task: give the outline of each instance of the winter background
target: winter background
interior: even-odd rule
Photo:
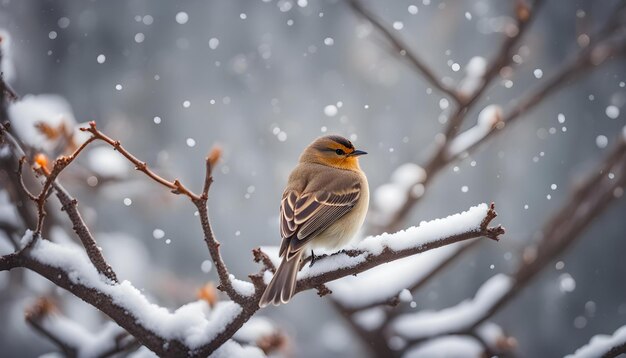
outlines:
[[[303,147],[320,134],[336,133],[349,137],[357,147],[371,153],[360,161],[373,191],[387,180],[394,169],[407,162],[422,163],[432,151],[433,136],[443,128],[438,119],[451,111],[442,95],[388,50],[385,42],[342,1],[200,1],[156,2],[145,0],[119,1],[67,1],[1,0],[0,25],[10,35],[11,83],[20,94],[57,94],[67,99],[77,123],[96,120],[100,128],[120,141],[141,158],[197,189],[203,184],[203,157],[216,141],[223,145],[224,159],[216,173],[208,207],[228,267],[240,278],[256,270],[249,251],[258,245],[278,245],[278,205],[283,186]],[[568,195],[570,186],[599,162],[625,124],[626,65],[615,61],[574,82],[487,143],[469,157],[444,169],[404,226],[455,213],[482,202],[494,201],[507,232],[501,243],[483,242],[415,295],[416,309],[436,309],[454,305],[472,294],[492,274],[514,270],[520,249],[535,237],[540,226]],[[79,160],[85,165],[123,179],[93,188],[77,175],[66,173],[65,183],[79,200],[81,208],[118,274],[150,293],[162,304],[173,308],[195,299],[196,289],[215,277],[193,208],[184,198],[174,197],[133,171],[131,166],[93,150]],[[626,322],[626,288],[621,253],[626,251],[626,203],[622,198],[600,217],[561,260],[547,269],[494,319],[519,341],[519,356],[561,356],[586,343],[593,334],[611,333]],[[458,1],[421,0],[365,3],[439,74],[460,81],[472,56],[492,56],[503,36],[495,31],[499,21],[513,13],[510,2],[492,0]],[[536,87],[578,49],[576,34],[580,25],[599,26],[618,1],[549,1],[522,41],[527,54],[508,84],[497,80],[477,108],[493,103],[503,105]],[[263,310],[288,333],[294,355],[303,357],[360,356],[368,352],[326,300],[309,291],[296,296],[289,305]],[[28,289],[14,289],[5,271],[0,274],[0,345],[5,356],[35,357],[55,348],[24,323],[23,310],[36,296],[55,289],[37,275],[23,271]],[[63,312],[90,327],[97,327],[100,317],[95,309],[69,297]],[[406,10],[415,4],[418,12]]]

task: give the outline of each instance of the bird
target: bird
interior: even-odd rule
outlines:
[[[363,224],[369,205],[369,191],[367,178],[359,165],[359,157],[368,153],[358,149],[347,139],[338,135],[326,135],[316,139],[304,149],[297,165],[291,173],[281,199],[280,210],[280,234],[282,239],[278,255],[283,259],[260,299],[259,306],[264,307],[270,304],[277,306],[289,302],[295,292],[296,278],[303,256],[310,251],[312,256],[311,265],[315,259],[314,250],[320,248],[331,250],[339,249],[350,242]]]

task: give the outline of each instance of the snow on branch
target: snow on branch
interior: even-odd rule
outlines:
[[[491,132],[499,126],[504,126],[502,119],[503,116],[501,107],[494,105],[489,105],[482,110],[479,114],[477,124],[471,128],[461,133],[450,141],[447,147],[447,158],[455,158],[475,145]]]
[[[578,349],[572,354],[566,356],[565,358],[592,358],[601,357],[605,358],[616,357],[622,354],[626,354],[626,326],[622,326],[615,331],[612,335],[596,335],[592,337],[589,343]]]
[[[258,310],[258,302],[271,268],[267,261],[260,273],[251,276],[252,282],[239,280],[230,275],[219,253],[219,243],[214,237],[209,220],[207,207],[208,191],[212,182],[211,172],[220,155],[219,150],[213,150],[207,158],[205,182],[201,194],[194,193],[177,180],[170,181],[159,176],[116,141],[98,130],[92,121],[84,130],[92,135],[72,155],[55,160],[50,170],[44,162],[36,168],[45,178],[42,193],[54,190],[59,198],[86,250],[61,245],[42,239],[40,231],[28,232],[22,240],[21,249],[15,253],[3,256],[0,262],[2,269],[25,267],[38,273],[101,310],[144,345],[161,356],[204,356],[232,346],[230,340]],[[55,179],[59,173],[70,164],[87,145],[96,140],[103,141],[111,146],[150,178],[176,194],[187,196],[197,208],[208,249],[216,266],[220,280],[219,288],[226,292],[230,299],[211,307],[204,301],[194,302],[183,306],[173,312],[152,303],[128,281],[119,281],[108,276],[112,271],[102,257],[94,259],[89,251],[96,246],[76,208],[77,204]],[[382,264],[451,244],[484,236],[496,240],[505,232],[501,226],[489,227],[490,222],[497,216],[493,205],[481,204],[465,212],[445,218],[422,223],[418,226],[393,234],[385,234],[369,238],[343,251],[321,257],[313,267],[305,267],[299,274],[297,291],[321,287],[327,282],[362,272]],[[38,197],[48,198],[47,194],[33,197],[40,208]],[[39,213],[41,223],[45,215],[41,209]]]
[[[623,31],[626,25],[619,20],[625,10],[621,8],[616,9],[604,23],[604,27],[590,37],[590,43],[578,51],[571,62],[563,61],[564,65],[540,87],[530,92],[518,101],[514,101],[510,108],[502,110],[503,115],[485,117],[485,121],[479,120],[475,126],[459,134],[462,126],[469,115],[474,112],[480,98],[498,77],[502,69],[510,64],[516,47],[543,4],[546,0],[536,0],[529,6],[520,1],[515,11],[515,23],[506,27],[511,29],[493,59],[485,66],[483,59],[477,59],[472,65],[471,73],[474,91],[470,94],[466,93],[468,85],[462,81],[454,92],[459,94],[460,101],[450,117],[442,134],[435,136],[434,145],[437,149],[423,166],[427,175],[424,180],[416,180],[403,191],[403,196],[395,195],[398,199],[393,203],[393,207],[387,205],[383,207],[373,206],[375,222],[370,222],[369,233],[390,232],[398,230],[406,219],[414,206],[423,198],[430,182],[435,176],[464,153],[470,153],[493,136],[501,132],[516,120],[544,102],[548,98],[576,78],[588,73],[606,63],[626,56],[626,39],[615,35]],[[386,36],[393,38],[392,43],[398,42],[402,48],[406,47],[393,32],[385,31],[385,26],[367,11],[363,12],[359,1],[355,0],[351,2],[353,8],[367,19]],[[424,71],[412,62],[410,62],[418,71]],[[493,109],[498,107],[492,105],[485,107]],[[482,74],[482,79],[474,78]]]
[[[605,211],[609,205],[619,197],[626,183],[626,129],[618,136],[616,146],[606,156],[600,165],[580,184],[560,210],[542,228],[543,236],[537,247],[531,245],[527,249],[536,253],[534,257],[525,257],[515,273],[509,276],[501,274],[493,277],[484,283],[478,291],[473,300],[463,302],[458,305],[435,312],[422,312],[400,316],[391,323],[394,331],[411,342],[416,343],[432,338],[473,332],[508,303],[540,273],[550,263],[572,245],[594,219]],[[605,175],[612,172],[612,176]]]
[[[474,298],[463,302],[455,306],[438,311],[422,311],[412,314],[406,314],[398,317],[391,324],[392,329],[398,334],[410,341],[420,341],[430,337],[438,336],[450,332],[468,332],[474,325],[477,320],[487,313],[491,306],[509,292],[513,285],[513,280],[509,277],[503,274],[499,274],[486,281],[478,290]]]
[[[50,298],[43,297],[37,300],[35,304],[28,308],[25,314],[26,321],[37,331],[51,340],[68,356],[79,357],[108,357],[137,347],[137,341],[118,325],[109,321],[95,333],[90,332],[84,327],[64,316],[60,313]]]
[[[480,204],[462,213],[451,215],[446,218],[423,222],[418,226],[390,234],[385,233],[381,235],[368,237],[357,243],[337,253],[318,257],[312,267],[306,266],[299,271],[296,292],[317,287],[322,284],[344,277],[357,274],[386,263],[455,243],[480,237],[486,237],[497,241],[500,235],[504,234],[504,230],[501,226],[489,227],[489,223],[497,216],[494,209],[494,205]],[[279,260],[274,251],[271,256],[275,266]],[[267,283],[271,279],[270,275],[266,275],[265,279]]]
[[[207,302],[202,300],[185,305],[173,312],[152,303],[136,288],[129,281],[123,281],[116,285],[111,285],[109,281],[95,269],[83,251],[75,247],[65,246],[46,240],[37,240],[28,253],[26,267],[29,267],[29,262],[35,261],[44,267],[57,269],[64,274],[72,285],[79,285],[107,296],[109,301],[132,317],[137,324],[153,332],[165,341],[175,340],[185,344],[189,348],[194,349],[210,342],[236,316],[242,311],[241,307],[232,301],[219,302],[212,309]],[[23,239],[24,244],[32,239],[32,232],[28,232]]]
[[[435,269],[465,248],[468,244],[464,242],[445,246],[438,249],[422,253],[418,259],[409,257],[376,267],[357,276],[350,276],[326,284],[333,293],[332,298],[344,308],[350,312],[381,305],[394,305],[404,300],[404,296],[409,295],[415,286],[431,275]],[[375,291],[370,288],[377,287]]]
[[[152,303],[128,281],[112,285],[108,279],[97,271],[83,251],[76,247],[67,247],[45,240],[35,240],[29,251],[21,257],[23,266],[37,272],[62,287],[68,289],[87,302],[97,307],[110,316],[121,326],[160,355],[192,354],[189,352],[212,352],[222,344],[215,344],[218,337],[228,331],[231,337],[255,312],[232,301],[221,302],[212,308],[203,300],[185,305],[173,312]],[[496,215],[492,207],[482,204],[465,212],[442,219],[434,220],[395,234],[387,234],[368,238],[348,250],[320,258],[312,268],[306,267],[299,274],[298,291],[313,288],[334,279],[358,273],[380,264],[456,242],[482,236],[497,239],[503,232],[502,227],[488,227],[489,223]],[[25,246],[34,240],[32,232],[28,232],[21,242]],[[259,295],[254,295],[254,302],[258,301]]]

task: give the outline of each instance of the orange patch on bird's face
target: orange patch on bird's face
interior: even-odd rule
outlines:
[[[333,166],[343,169],[349,169],[347,170],[358,169],[359,167],[358,161],[357,157],[336,156],[338,157],[333,160]]]
[[[323,163],[326,165],[342,169],[351,170],[359,169],[358,160],[356,156],[349,156],[349,154],[353,152],[355,148],[349,148],[337,143],[333,142],[328,144],[327,150],[318,152],[318,156],[319,162]],[[341,150],[345,154],[337,154],[335,150]]]

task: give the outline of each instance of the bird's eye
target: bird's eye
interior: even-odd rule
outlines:
[[[336,149],[335,152],[337,155],[343,155],[346,153],[341,149]]]

